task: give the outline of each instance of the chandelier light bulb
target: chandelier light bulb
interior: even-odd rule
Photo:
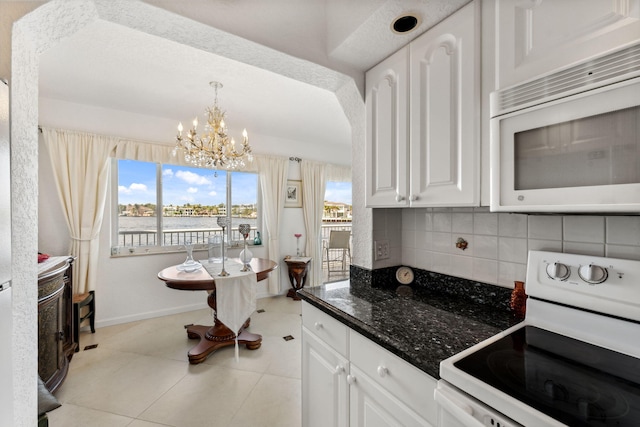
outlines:
[[[196,129],[198,125],[198,119],[196,116],[193,121],[194,130],[195,129]]]

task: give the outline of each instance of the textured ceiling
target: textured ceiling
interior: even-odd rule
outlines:
[[[208,84],[213,79],[225,85],[219,93],[220,104],[228,113],[228,123],[232,130],[246,127],[251,134],[267,135],[306,144],[351,144],[350,126],[334,92],[352,77],[361,91],[365,71],[469,1],[465,0],[203,0],[180,1],[148,0],[140,4],[151,15],[156,13],[162,19],[147,23],[128,23],[126,16],[97,20],[42,54],[40,69],[40,97],[102,107],[188,123],[212,103],[213,93]],[[404,12],[412,12],[421,15],[422,25],[408,35],[394,35],[389,28],[392,18]],[[113,3],[109,3],[106,14],[115,14]],[[179,33],[165,38],[164,33]],[[157,22],[168,23],[159,28]]]

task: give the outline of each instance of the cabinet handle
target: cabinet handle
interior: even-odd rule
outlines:
[[[58,340],[60,341],[64,341],[64,331],[58,331]]]
[[[396,195],[396,202],[401,202],[405,200],[405,197],[403,196],[398,193]]]
[[[337,375],[340,375],[345,372],[345,368],[343,366],[339,365],[337,365],[335,369]]]
[[[384,378],[388,373],[388,369],[382,365],[381,365],[377,368],[377,372],[380,377]]]
[[[315,322],[314,325],[315,329],[318,330],[322,329],[323,328],[323,324],[320,322]]]
[[[347,382],[350,386],[351,385],[355,384],[356,380],[356,378],[355,377],[351,375],[347,375]]]
[[[417,201],[419,198],[420,197],[416,195],[412,195],[410,198],[410,201]]]

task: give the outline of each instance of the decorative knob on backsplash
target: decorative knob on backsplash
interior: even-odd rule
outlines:
[[[526,300],[528,296],[526,295],[524,287],[525,283],[521,281],[514,281],[514,288],[512,292],[510,302],[510,306],[512,311],[516,317],[524,319],[526,310]]]

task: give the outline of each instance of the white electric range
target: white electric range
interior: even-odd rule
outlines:
[[[434,397],[440,406],[440,427],[471,426],[509,427],[518,426],[536,427],[553,426],[640,426],[640,261],[538,251],[530,251],[528,259],[526,289],[528,295],[525,321],[440,363],[440,377]]]

